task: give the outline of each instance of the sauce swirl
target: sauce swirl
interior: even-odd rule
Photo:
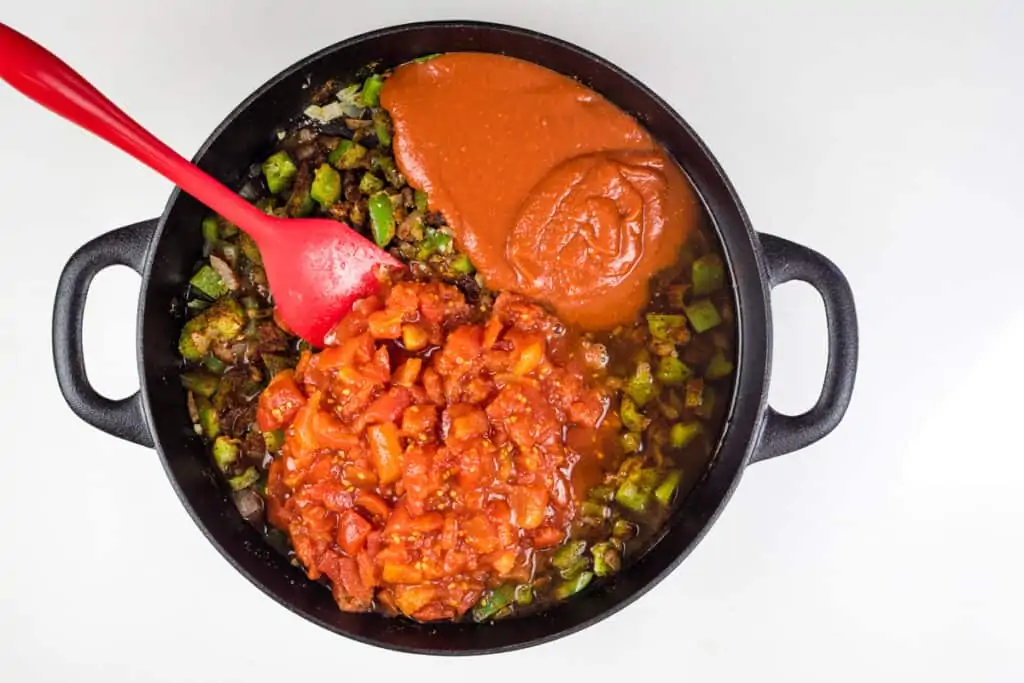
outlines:
[[[469,256],[491,289],[516,291],[549,304],[564,320],[586,329],[606,329],[633,321],[649,299],[649,280],[655,273],[673,264],[699,214],[696,197],[681,170],[634,119],[582,84],[536,64],[500,55],[480,53],[449,53],[425,62],[399,66],[383,88],[381,104],[391,113],[396,132],[394,146],[397,164],[410,183],[429,193],[431,208],[443,212],[461,249]]]

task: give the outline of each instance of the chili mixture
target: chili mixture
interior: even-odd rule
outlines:
[[[186,318],[179,341],[188,411],[243,515],[310,577],[328,585],[340,610],[381,612],[422,621],[500,618],[545,608],[613,575],[650,545],[672,510],[705,473],[720,435],[730,396],[736,344],[732,297],[719,247],[680,170],[634,121],[584,86],[535,65],[503,57],[463,54],[424,58],[391,71],[367,70],[355,84],[329,82],[319,89],[298,122],[278,132],[274,153],[251,168],[239,194],[274,216],[331,216],[370,237],[410,267],[384,276],[378,295],[360,301],[317,350],[298,340],[277,320],[258,248],[246,235],[217,215],[203,220],[204,256],[191,278],[180,309]],[[485,65],[504,74],[522,106],[486,109],[476,127],[441,115],[429,123],[419,113],[434,97],[419,86],[432,83],[460,103],[453,73],[472,83]],[[466,143],[489,129],[498,150],[529,149],[533,161],[487,167],[487,151],[460,149],[459,128]],[[573,157],[563,139],[579,116],[585,149]],[[454,165],[442,179],[436,163],[447,155]],[[533,186],[514,189],[524,174],[533,177]],[[558,143],[536,129],[553,125]],[[440,140],[428,133],[446,126],[451,133]],[[503,187],[493,173],[510,176]]]

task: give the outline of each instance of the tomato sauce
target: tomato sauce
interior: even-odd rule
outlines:
[[[428,192],[431,208],[443,212],[461,249],[466,252],[491,289],[516,291],[548,304],[566,321],[585,329],[598,330],[632,322],[650,298],[649,279],[673,263],[688,234],[695,228],[700,212],[696,197],[681,170],[634,119],[580,83],[535,64],[500,55],[479,53],[449,53],[427,61],[399,66],[385,83],[381,101],[394,120],[394,153],[400,169],[411,184]]]
[[[351,612],[378,609],[424,621],[459,618],[478,601],[485,590],[507,581],[530,581],[538,552],[558,545],[566,538],[579,502],[573,480],[601,466],[602,445],[619,432],[619,418],[608,414],[609,397],[600,381],[605,369],[584,342],[544,309],[513,294],[503,293],[486,318],[469,306],[458,289],[441,283],[403,282],[385,287],[380,295],[361,301],[330,335],[320,353],[305,352],[296,368],[278,373],[260,398],[257,418],[261,431],[286,429],[283,451],[270,465],[267,486],[268,521],[289,534],[295,552],[311,579],[328,578],[338,607]]]

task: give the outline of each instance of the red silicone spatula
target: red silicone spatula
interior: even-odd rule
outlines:
[[[322,346],[324,335],[349,311],[354,301],[376,291],[378,284],[376,272],[380,266],[402,267],[401,263],[344,224],[330,219],[287,219],[268,216],[166,146],[129,117],[56,56],[23,35],[0,23],[0,77],[31,99],[124,150],[249,234],[261,251],[272,295],[281,317],[293,332],[312,344]]]

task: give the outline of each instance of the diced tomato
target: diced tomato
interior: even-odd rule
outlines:
[[[372,589],[376,584],[376,569],[373,561],[367,552],[360,552],[356,557],[360,578],[365,586]]]
[[[381,576],[383,582],[398,584],[417,584],[423,581],[423,572],[416,568],[406,564],[400,564],[388,563],[383,566]]]
[[[412,405],[403,412],[401,423],[401,435],[420,441],[432,440],[437,423],[437,408],[432,405]]]
[[[406,408],[412,403],[412,394],[407,388],[399,386],[390,389],[371,403],[362,414],[362,422],[366,424],[373,424],[391,422],[397,422]]]
[[[425,390],[430,401],[436,405],[443,406],[446,402],[442,381],[440,376],[434,368],[428,367],[423,370],[422,375],[422,382]]]
[[[402,334],[403,312],[390,309],[385,309],[374,312],[367,317],[369,333],[376,339],[397,339],[401,338]]]
[[[394,423],[390,422],[382,424],[370,426],[367,430],[371,453],[381,485],[387,485],[396,481],[402,476],[402,448],[399,438],[398,430]]]
[[[392,378],[393,384],[408,388],[413,386],[416,382],[423,365],[423,360],[418,357],[411,357],[404,362],[395,372]]]
[[[324,572],[332,579],[335,598],[341,608],[347,611],[366,611],[372,606],[373,592],[372,588],[365,585],[361,578],[356,560],[348,557],[336,556],[336,564],[332,573]]]
[[[538,485],[531,486],[516,486],[511,488],[508,499],[515,516],[515,523],[520,527],[526,529],[535,529],[543,523],[549,495],[546,487]]]
[[[488,321],[485,327],[482,342],[484,349],[491,349],[499,339],[504,329],[504,325],[498,316],[492,316]]]
[[[554,547],[561,544],[565,534],[560,530],[554,527],[548,526],[537,528],[533,535],[533,547],[540,549]]]
[[[401,337],[404,348],[412,352],[423,350],[429,344],[429,336],[428,332],[418,325],[412,324],[406,324],[401,327],[402,332]]]
[[[500,575],[504,576],[511,572],[515,567],[517,555],[516,551],[507,549],[488,554],[484,561],[491,565],[494,570]]]
[[[372,529],[371,524],[355,511],[348,510],[340,514],[338,524],[337,543],[345,552],[354,557],[363,547],[367,536]]]
[[[442,422],[448,441],[467,442],[478,439],[486,435],[490,428],[490,424],[484,411],[468,404],[461,403],[450,406],[443,415]]]
[[[381,497],[373,493],[366,491],[360,491],[356,496],[354,501],[355,505],[362,508],[371,514],[382,520],[387,520],[391,513],[391,508]]]
[[[434,512],[430,512],[411,518],[408,524],[408,528],[413,532],[422,534],[434,532],[440,530],[444,525],[445,519],[440,513]]]
[[[353,433],[336,417],[332,413],[325,411],[317,411],[312,417],[312,435],[320,447],[337,450],[347,451],[358,446],[360,442],[359,437]]]
[[[257,420],[259,428],[263,431],[271,431],[279,429],[289,423],[293,419],[300,408],[306,403],[306,399],[294,381],[294,373],[290,370],[284,370],[275,375],[265,390],[260,394],[257,413]]]
[[[538,368],[544,360],[545,348],[543,339],[539,338],[534,338],[527,341],[522,342],[522,346],[518,346],[513,353],[514,363],[512,371],[516,376],[523,376],[532,372]]]
[[[461,529],[465,535],[465,540],[467,544],[479,553],[484,554],[494,551],[499,546],[494,527],[484,515],[476,515],[462,522]]]
[[[394,596],[396,605],[400,611],[408,616],[411,616],[418,612],[435,599],[439,589],[430,583],[425,585],[403,586],[395,586],[394,591]]]

